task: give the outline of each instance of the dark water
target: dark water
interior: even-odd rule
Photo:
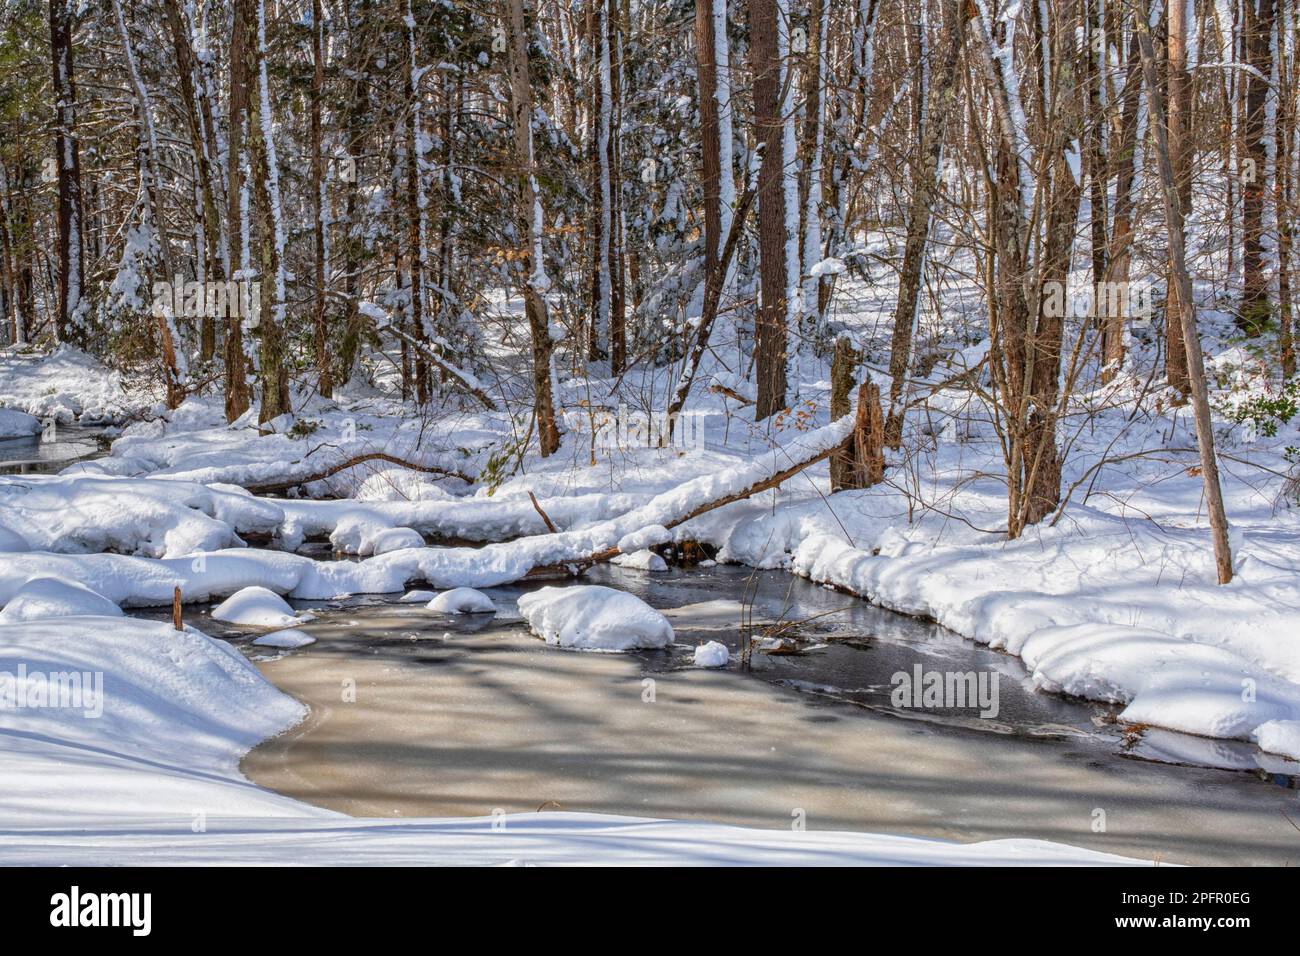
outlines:
[[[712,640],[725,644],[732,656],[727,668],[757,680],[793,689],[830,707],[849,704],[868,712],[926,724],[936,730],[971,731],[1040,740],[1076,741],[1128,758],[1245,773],[1284,787],[1297,788],[1300,764],[1264,753],[1249,743],[1206,739],[1168,731],[1127,727],[1116,718],[1122,708],[1038,692],[1021,660],[966,640],[934,623],[901,615],[780,571],[723,566],[677,568],[659,575],[598,565],[583,576],[581,582],[607,585],[632,593],[668,614],[675,628],[676,644],[664,650],[634,653],[647,675],[692,667],[694,646]],[[329,639],[313,651],[341,655],[391,655],[394,660],[418,662],[431,654],[441,660],[443,635],[509,628],[526,631],[514,608],[519,595],[544,583],[484,588],[501,610],[498,615],[436,615],[419,604],[399,604],[397,594],[358,596],[340,601],[292,602],[316,614]],[[933,673],[970,675],[994,696],[979,702],[973,697],[960,706],[922,706],[921,698],[895,695],[903,674],[912,679]],[[197,627],[238,644],[253,660],[268,660],[293,652],[252,645],[248,630],[212,620],[206,607],[186,614]],[[786,639],[788,653],[752,652],[747,666],[741,663],[743,644],[775,633]],[[538,653],[558,652],[539,643]]]
[[[56,473],[77,461],[101,457],[107,453],[107,442],[101,429],[70,425],[61,425],[54,428],[52,437],[47,439],[40,435],[25,438],[0,440],[0,474],[41,474]]]

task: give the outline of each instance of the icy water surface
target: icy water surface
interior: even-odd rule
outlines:
[[[39,435],[30,438],[0,439],[0,474],[55,473],[77,461],[100,457],[106,452],[101,429],[69,425],[55,427],[52,439],[46,440]]]
[[[318,619],[299,628],[318,642],[288,653],[250,645],[250,636],[201,617],[192,623],[238,642],[274,683],[308,703],[312,713],[302,725],[252,751],[242,768],[256,784],[357,816],[475,816],[558,808],[640,816],[711,820],[754,826],[870,830],[969,840],[1026,835],[1177,863],[1300,863],[1300,792],[1287,788],[1297,768],[1248,747],[1117,725],[1109,708],[1035,693],[1020,661],[961,640],[941,628],[884,611],[782,573],[722,567],[654,574],[601,567],[587,579],[633,591],[667,613],[679,644],[665,651],[613,655],[560,651],[531,636],[513,608],[521,586],[488,589],[501,611],[497,616],[444,617],[388,596],[310,603]],[[898,708],[891,699],[894,674],[922,671],[998,674],[998,716],[982,719],[973,708]],[[749,671],[738,666],[742,613],[757,629],[798,636],[794,654],[755,654]],[[722,672],[691,667],[693,647],[710,638],[728,644],[734,661]]]

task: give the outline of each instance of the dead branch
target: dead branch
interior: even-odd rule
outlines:
[[[465,474],[449,469],[415,463],[381,452],[374,452],[353,457],[316,473],[286,481],[268,483],[245,485],[245,489],[254,495],[274,494],[312,482],[323,480],[345,470],[370,461],[382,461],[415,471],[449,477],[454,477],[471,484],[476,479]]]

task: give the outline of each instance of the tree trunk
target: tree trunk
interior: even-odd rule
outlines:
[[[57,169],[58,207],[57,219],[58,291],[58,310],[56,332],[59,341],[76,341],[84,347],[86,343],[84,324],[84,231],[79,139],[77,128],[77,101],[72,40],[72,17],[66,0],[51,0],[49,7],[54,94],[58,121],[55,164]]]
[[[1189,126],[1191,102],[1191,81],[1187,69],[1187,0],[1171,0],[1167,14],[1167,55],[1166,76],[1168,91],[1168,137],[1171,161],[1178,191],[1180,206],[1184,218],[1190,210],[1191,171],[1189,149]],[[1175,319],[1181,312],[1178,283],[1173,280],[1173,267],[1171,262],[1167,270],[1166,319],[1166,381],[1184,400],[1188,390],[1187,356],[1180,322]]]
[[[786,219],[785,215],[783,125],[781,114],[781,67],[777,36],[777,0],[749,0],[755,133],[763,152],[758,185],[759,220],[760,300],[755,326],[755,348],[757,383],[756,419],[762,421],[785,407],[787,386]]]
[[[1245,166],[1242,189],[1242,251],[1243,293],[1238,321],[1242,331],[1251,336],[1259,335],[1265,330],[1272,311],[1269,295],[1263,218],[1267,163],[1265,132],[1269,77],[1272,71],[1272,34],[1275,8],[1273,0],[1243,0],[1245,15],[1245,38],[1247,61],[1252,70],[1246,76],[1245,112],[1242,118],[1242,137]]]
[[[929,81],[917,83],[916,94],[921,97],[918,159],[913,174],[913,185],[891,343],[889,405],[885,428],[885,443],[894,449],[899,446],[902,433],[904,388],[911,369],[911,353],[919,309],[919,295],[924,276],[927,245],[939,189],[940,164],[947,121],[955,96],[960,52],[966,32],[966,17],[962,0],[946,0],[943,8],[947,34],[937,72]],[[926,40],[922,36],[920,46],[921,58],[928,59]]]
[[[541,455],[545,458],[559,449],[559,439],[552,386],[552,346],[547,308],[544,296],[549,287],[543,256],[542,240],[543,226],[541,199],[536,177],[531,127],[532,103],[528,58],[532,21],[530,0],[509,0],[509,66],[511,86],[511,112],[518,179],[517,216],[521,234],[529,238],[523,258],[525,307],[532,341],[534,403]]]
[[[1144,2],[1141,6],[1138,33],[1146,87],[1148,92],[1165,213],[1168,227],[1175,280],[1179,287],[1180,321],[1184,332],[1192,404],[1197,435],[1204,492],[1212,535],[1218,582],[1223,585],[1232,582],[1233,572],[1227,521],[1220,484],[1200,341],[1195,319],[1190,279],[1186,269],[1183,241],[1182,207],[1166,134],[1164,108],[1157,81],[1154,56]]]
[[[266,60],[267,48],[265,0],[256,0],[256,31],[253,61],[256,69],[258,96],[252,115],[249,149],[254,173],[254,192],[259,230],[260,258],[259,277],[263,287],[260,297],[261,312],[259,322],[261,388],[259,424],[264,424],[290,412],[285,325],[285,304],[286,298],[284,253],[285,229],[282,217],[278,159],[273,135],[274,124],[271,112],[272,97]],[[265,287],[269,281],[271,287],[269,295]]]
[[[177,69],[187,129],[193,154],[199,196],[198,225],[206,252],[196,273],[197,281],[222,281],[226,276],[227,264],[221,217],[218,212],[217,179],[214,169],[217,152],[215,133],[209,95],[205,87],[196,81],[198,71],[186,18],[177,0],[164,0],[164,10]],[[206,363],[214,358],[216,346],[216,318],[205,313],[200,319],[200,359]]]
[[[256,34],[256,0],[233,0],[233,22],[230,59],[228,146],[228,164],[229,242],[232,277],[245,281],[251,277],[250,251],[243,239],[249,232],[247,209],[249,183],[249,160],[246,142],[250,136],[251,116],[250,104]],[[228,316],[225,346],[225,415],[228,422],[233,422],[249,409],[250,400],[247,378],[247,360],[243,339],[243,323],[253,318],[242,314],[242,310],[232,310]]]
[[[310,132],[312,155],[312,203],[315,230],[313,323],[319,394],[323,398],[329,399],[333,392],[333,380],[326,322],[326,211],[325,194],[326,186],[322,134],[322,100],[324,84],[324,26],[321,0],[312,0],[313,63],[314,67],[312,87]]]

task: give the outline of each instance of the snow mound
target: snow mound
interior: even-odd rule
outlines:
[[[35,417],[24,412],[11,409],[0,408],[0,439],[29,438],[41,432],[42,428],[40,420]]]
[[[425,547],[425,541],[419,533],[410,528],[400,527],[386,530],[375,535],[370,543],[372,553],[377,555],[399,550]]]
[[[1273,720],[1260,725],[1255,731],[1254,736],[1259,747],[1265,751],[1295,757],[1300,754],[1300,720]]]
[[[646,549],[618,555],[611,562],[620,567],[632,569],[655,572],[666,572],[668,567],[665,561],[653,551]]]
[[[549,643],[562,647],[589,650],[622,651],[640,648],[663,648],[673,640],[674,632],[666,617],[639,598],[625,592],[598,585],[577,585],[566,587],[546,587],[520,597],[517,606],[533,631]]]
[[[212,611],[212,617],[217,620],[240,625],[264,627],[286,627],[311,619],[311,615],[297,616],[292,608],[278,595],[263,586],[249,586],[241,589],[225,600]]]
[[[617,548],[626,554],[642,550],[672,541],[672,532],[660,524],[654,524],[640,529],[624,536],[618,541]]]
[[[255,645],[284,649],[294,649],[315,643],[316,638],[296,629],[290,628],[261,635],[251,642]]]
[[[169,623],[124,618],[71,617],[0,625],[0,673],[12,674],[25,664],[30,684],[36,675],[81,675],[80,701],[72,698],[67,706],[0,708],[0,818],[11,824],[62,826],[77,818],[127,826],[146,824],[156,835],[165,820],[179,821],[191,840],[189,815],[200,808],[207,818],[232,816],[299,817],[320,816],[323,812],[253,786],[238,775],[237,761],[249,748],[300,720],[305,711],[301,704],[274,688],[235,647],[190,628],[176,632]]]
[[[459,587],[444,592],[436,596],[426,605],[428,609],[444,613],[496,613],[496,607],[492,600],[480,591],[466,587]]]
[[[417,603],[426,604],[437,596],[436,592],[428,590],[415,589],[407,592],[399,599],[399,603]]]
[[[405,549],[425,547],[425,541],[418,532],[408,527],[397,527],[391,517],[360,509],[345,512],[339,516],[334,529],[330,535],[330,542],[336,552],[365,556],[382,554]]]
[[[123,615],[118,605],[92,590],[78,583],[49,577],[31,579],[19,588],[0,613],[0,624],[10,624],[59,617],[90,615],[118,617]]]
[[[30,551],[30,546],[26,539],[19,534],[0,524],[0,552],[25,552]]]
[[[150,404],[149,389],[132,391],[140,398],[135,402],[129,402],[121,374],[106,367],[93,357],[65,343],[46,355],[0,354],[0,392],[8,403],[40,418],[52,418],[62,425],[77,420],[84,424],[121,422],[134,408],[146,407]]]
[[[107,551],[151,557],[178,557],[204,551],[243,546],[242,533],[275,533],[285,516],[277,506],[246,494],[179,481],[72,475],[46,476],[0,476],[0,522],[23,537],[33,549],[63,553],[93,553]]]
[[[455,498],[431,480],[429,475],[399,467],[394,467],[371,474],[362,481],[352,496],[356,501],[373,502],[447,500]]]
[[[729,651],[725,645],[716,641],[710,641],[696,647],[694,651],[693,663],[699,667],[713,668],[725,666],[729,660]]]

